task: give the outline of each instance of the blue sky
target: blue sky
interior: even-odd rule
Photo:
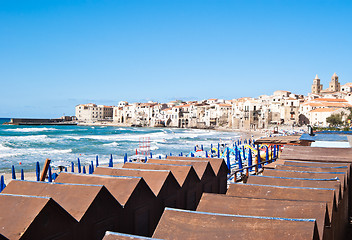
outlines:
[[[176,99],[195,100],[210,98],[232,99],[247,96],[254,97],[264,94],[271,94],[276,90],[287,90],[300,94],[308,94],[313,79],[317,73],[326,88],[334,71],[338,74],[341,83],[352,82],[352,1],[282,0],[278,1],[224,0],[98,0],[75,1],[63,0],[0,0],[0,78],[1,82],[0,105],[0,117],[59,117],[63,114],[74,115],[74,106],[80,103],[94,102],[100,104],[113,105],[123,99],[131,102],[152,100],[162,102]]]

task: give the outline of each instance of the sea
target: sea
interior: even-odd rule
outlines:
[[[35,165],[38,160],[42,165],[48,157],[53,162],[57,161],[74,162],[79,158],[82,164],[88,164],[98,156],[100,164],[108,163],[112,154],[114,163],[123,162],[123,158],[126,153],[130,157],[136,154],[136,150],[150,150],[154,157],[169,155],[179,155],[182,151],[183,155],[193,152],[195,146],[201,147],[203,145],[204,150],[210,149],[211,144],[217,144],[222,141],[235,141],[240,137],[240,133],[236,132],[226,132],[210,130],[170,128],[151,128],[129,127],[99,126],[25,126],[1,125],[5,122],[11,121],[10,119],[0,118],[0,173],[10,172],[13,164],[16,169],[22,169],[25,171],[35,171]]]

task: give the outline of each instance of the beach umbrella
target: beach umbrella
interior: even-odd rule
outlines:
[[[260,160],[261,162],[260,156],[260,152],[259,143],[257,146],[257,160],[258,168],[262,168],[261,167]]]
[[[217,157],[220,158],[220,144],[218,144],[218,148]]]
[[[81,165],[79,157],[78,160],[78,173],[81,173]]]
[[[248,161],[248,166],[251,166],[252,164],[252,153],[250,148],[249,147]],[[249,171],[253,170],[251,169],[253,168],[249,168]]]
[[[274,148],[272,152],[273,154],[273,158],[271,159],[276,159],[276,145],[274,145]]]
[[[159,159],[161,159],[161,155],[159,155]]]
[[[109,167],[113,167],[113,157],[111,153],[109,163]]]
[[[229,155],[229,148],[225,149],[227,150],[227,156],[226,154],[227,161],[227,165],[230,172],[231,172],[230,158]]]
[[[251,145],[251,139],[248,140],[248,145]]]
[[[246,160],[245,152],[245,148],[243,144],[242,149],[243,155],[243,159]]]
[[[194,157],[194,155],[191,151],[191,157]]]
[[[21,171],[21,180],[24,180],[24,172],[22,168]]]
[[[85,166],[81,167],[83,168],[83,174],[86,174],[86,170]]]
[[[170,151],[170,156],[172,156],[172,153]]]
[[[195,153],[197,151],[197,147],[195,145],[194,149]]]
[[[150,152],[150,158],[153,158],[152,152]]]
[[[4,176],[2,175],[1,174],[0,183],[0,193],[5,187]]]
[[[91,163],[91,175],[94,171],[94,165],[92,160]]]
[[[147,156],[145,156],[145,164],[147,161]]]
[[[74,170],[74,164],[75,163],[71,162],[71,171],[73,174]]]
[[[266,145],[266,161],[270,160],[269,159],[269,149]]]
[[[124,158],[124,163],[128,162],[127,161],[127,153],[125,153]]]
[[[204,151],[203,146],[202,144],[201,146],[201,150]]]
[[[49,166],[48,169],[48,182],[52,182],[52,173],[51,166]]]
[[[238,165],[239,169],[242,169],[243,167],[242,163],[241,154],[239,154],[238,161]],[[243,170],[239,171],[242,172],[243,172]]]
[[[205,153],[206,158],[208,158],[208,152],[206,150]]]
[[[64,171],[67,172],[67,168],[66,166]]]
[[[12,179],[16,179],[15,168],[13,164],[12,167]]]
[[[99,165],[98,158],[98,154],[96,157],[96,167],[100,166]]]
[[[93,167],[91,164],[89,166],[88,173],[91,174],[93,173],[93,169],[92,171]]]
[[[183,153],[181,151],[180,155],[183,156]]]
[[[38,160],[36,163],[36,176],[38,182],[40,178],[40,166]]]

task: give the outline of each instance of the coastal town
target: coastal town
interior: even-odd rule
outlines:
[[[158,127],[166,127],[212,129],[216,129],[223,128],[237,130],[251,130],[266,129],[272,126],[278,125],[283,126],[298,126],[309,125],[317,127],[325,127],[329,126],[327,118],[333,115],[339,116],[341,121],[349,124],[348,119],[352,105],[352,83],[340,84],[338,75],[335,72],[332,76],[327,88],[324,89],[318,75],[316,75],[311,86],[311,92],[305,96],[282,90],[275,91],[272,95],[262,95],[256,98],[246,97],[231,100],[217,99],[209,99],[198,101],[186,101],[178,100],[165,103],[152,102],[142,103],[131,103],[124,101],[120,101],[117,106],[111,106],[99,105],[92,103],[84,104],[80,104],[75,107],[75,114],[79,124],[111,124],[121,126]]]

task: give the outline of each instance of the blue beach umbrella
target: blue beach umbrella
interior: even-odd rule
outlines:
[[[229,153],[229,148],[225,149],[227,150],[226,159],[227,157],[227,165],[230,172],[231,172],[231,167],[229,154],[230,152]]]
[[[67,167],[65,167],[64,171],[67,172]]]
[[[51,166],[49,166],[48,169],[48,182],[52,182],[52,175]]]
[[[161,155],[159,155],[159,159],[161,159]]]
[[[273,159],[276,159],[276,145],[275,144],[272,152],[273,154]]]
[[[252,154],[251,149],[249,149],[248,160],[248,166],[251,166],[252,164]],[[253,168],[249,168],[249,171],[253,170],[251,169]]]
[[[74,164],[75,163],[71,162],[71,171],[73,174],[74,170]]]
[[[183,156],[183,153],[181,151],[180,155]]]
[[[92,168],[94,167],[90,164],[89,166],[88,173],[91,174],[93,173]]]
[[[78,160],[78,173],[81,173],[81,165],[79,157]]]
[[[96,157],[96,167],[98,167],[99,166],[98,155]]]
[[[170,156],[172,156],[172,153],[170,151]]]
[[[86,174],[86,169],[84,165],[83,168],[83,174]]]
[[[269,159],[269,149],[270,148],[266,147],[266,161],[270,160]]]
[[[109,167],[113,167],[113,157],[111,153],[109,163]]]
[[[153,157],[152,152],[150,152],[150,157],[152,160]]]
[[[127,161],[127,153],[125,153],[124,158],[124,163],[128,162]]]
[[[201,150],[204,151],[203,146],[202,144],[201,146]]]
[[[238,165],[239,169],[242,169],[243,168],[241,154],[239,154],[238,161]],[[243,170],[239,171],[242,172],[243,172]]]
[[[262,168],[261,167],[260,161],[261,162],[260,156],[260,152],[259,143],[257,146],[257,158],[258,168]]]
[[[194,155],[195,154],[191,153],[191,157],[194,157]]]
[[[209,152],[205,151],[206,155],[205,153],[206,158],[208,158],[208,153]]]
[[[246,159],[245,152],[245,148],[246,147],[242,146],[243,158],[245,161]]]
[[[15,168],[13,164],[12,167],[12,179],[16,179]]]
[[[40,166],[38,160],[36,163],[36,178],[38,182],[40,179]]]
[[[91,163],[91,175],[94,171],[94,165],[92,160]]]
[[[0,192],[3,192],[1,191],[5,188],[5,184],[4,177],[5,176],[1,175],[0,182]]]
[[[197,147],[195,145],[194,150],[195,151],[197,151]]]
[[[22,168],[21,171],[21,180],[24,180],[24,172]]]
[[[145,156],[145,164],[147,161],[147,156]]]

